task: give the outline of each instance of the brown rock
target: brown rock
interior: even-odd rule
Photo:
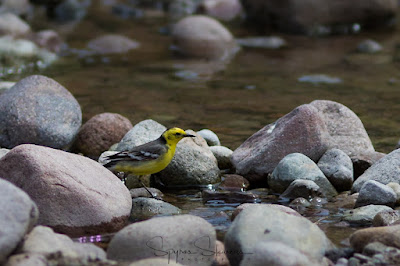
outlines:
[[[400,225],[395,225],[393,226],[375,227],[371,228],[361,229],[357,231],[350,236],[350,243],[353,249],[357,252],[361,253],[365,246],[370,243],[375,242],[379,242],[387,246],[391,246],[396,248],[400,248]]]
[[[55,231],[74,236],[89,234],[97,234],[116,231],[125,226],[130,213],[132,203],[129,191],[116,176],[96,162],[85,157],[50,148],[29,144],[24,144],[13,149],[0,160],[0,176],[15,184],[27,193],[38,206],[40,214],[38,223],[52,227]]]
[[[254,134],[235,150],[232,155],[232,162],[236,169],[236,173],[243,176],[251,182],[266,182],[267,177],[274,169],[279,162],[287,155],[293,153],[301,153],[316,161],[322,156],[327,149],[330,142],[330,137],[328,130],[317,109],[311,105],[306,104],[298,107],[275,122],[266,126]]]
[[[80,152],[89,157],[98,157],[103,152],[109,149],[111,145],[118,143],[133,126],[128,119],[118,114],[112,113],[103,113],[94,116],[85,123],[81,128],[77,136],[73,146],[74,151]]]
[[[249,181],[243,177],[239,175],[233,174],[227,174],[222,177],[222,180],[219,186],[219,188],[226,190],[241,190],[245,189],[249,187]]]

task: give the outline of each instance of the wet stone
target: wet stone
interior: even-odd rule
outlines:
[[[355,207],[359,207],[368,205],[372,204],[377,205],[385,205],[393,207],[396,201],[396,193],[389,187],[383,184],[373,180],[368,180],[370,181],[365,182],[361,188],[356,202]]]
[[[233,174],[227,174],[223,176],[222,176],[220,185],[219,186],[220,189],[227,190],[241,190],[245,189],[249,187],[249,181],[243,177],[239,175]]]
[[[147,188],[141,187],[142,188],[138,188],[130,189],[130,193],[132,198],[146,197],[149,198],[153,196],[158,198],[162,198],[163,196],[163,194],[159,189],[155,188],[150,188],[152,187]],[[149,191],[150,191],[152,195],[150,195]]]
[[[154,216],[164,216],[169,215],[180,214],[181,210],[169,203],[159,200],[152,198],[142,198],[140,197],[132,199],[132,208],[131,212],[130,219],[136,221],[148,219]]]
[[[396,210],[391,210],[389,211],[383,211],[376,214],[372,222],[373,226],[387,226],[395,224],[398,224],[400,221],[400,211]]]
[[[376,214],[377,214],[382,211],[390,211],[393,209],[389,207],[382,205],[369,205],[350,210],[346,210],[344,213],[342,218],[343,220],[353,224],[366,225],[371,225],[372,222]]]
[[[250,192],[230,191],[218,191],[208,190],[204,190],[203,189],[202,194],[203,201],[223,200],[223,201],[232,203],[237,202],[250,202],[248,203],[257,202],[258,200],[258,196]]]

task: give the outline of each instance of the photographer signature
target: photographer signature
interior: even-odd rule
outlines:
[[[194,240],[192,244],[193,248],[185,249],[187,248],[172,248],[167,245],[167,243],[162,236],[156,236],[146,241],[146,246],[150,248],[154,252],[154,256],[159,257],[167,257],[169,263],[172,259],[178,262],[185,259],[190,260],[194,260],[198,261],[205,260],[213,260],[214,255],[231,253],[240,254],[252,254],[250,253],[245,253],[239,250],[232,251],[228,251],[218,250],[214,242],[213,244],[210,236],[203,236]]]

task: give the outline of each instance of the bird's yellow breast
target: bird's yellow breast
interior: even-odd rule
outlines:
[[[172,159],[174,155],[175,151],[175,147],[169,147],[168,152],[162,155],[156,159],[152,160],[136,162],[120,162],[115,166],[115,170],[119,172],[123,172],[136,175],[144,175],[153,174],[159,172],[168,166]]]

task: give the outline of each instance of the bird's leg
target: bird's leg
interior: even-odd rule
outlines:
[[[145,189],[151,196],[151,198],[158,199],[159,201],[159,198],[154,195],[153,194],[147,187],[142,180],[142,177],[144,176],[139,176],[139,180],[141,184]]]

